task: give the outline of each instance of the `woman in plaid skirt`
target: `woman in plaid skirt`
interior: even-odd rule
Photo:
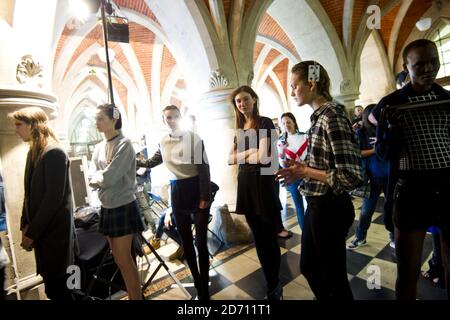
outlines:
[[[138,270],[131,252],[134,234],[144,231],[144,224],[135,198],[136,174],[135,152],[130,140],[121,134],[122,120],[119,110],[113,105],[104,105],[97,107],[96,122],[97,129],[105,135],[105,140],[96,146],[92,160],[96,170],[90,181],[90,186],[97,190],[101,205],[99,232],[105,235],[111,248],[114,259],[122,274],[130,300],[142,300]]]

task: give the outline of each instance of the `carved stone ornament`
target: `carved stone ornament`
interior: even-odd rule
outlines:
[[[350,93],[352,88],[351,85],[351,80],[343,80],[340,85],[340,90],[341,94],[345,94]]]
[[[39,87],[43,87],[43,67],[39,63],[34,61],[33,57],[30,55],[26,55],[22,57],[21,62],[17,66],[16,77],[17,81],[21,84],[34,84]]]
[[[248,82],[246,82],[250,85],[251,85],[254,79],[254,73],[255,72],[251,71],[248,76]]]
[[[220,70],[214,70],[211,74],[209,82],[210,86],[211,89],[215,89],[224,88],[228,87],[229,83],[228,79],[223,75],[221,74]]]

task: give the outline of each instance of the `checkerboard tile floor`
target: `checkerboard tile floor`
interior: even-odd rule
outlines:
[[[347,267],[350,284],[356,300],[391,300],[395,298],[396,261],[394,251],[389,245],[388,233],[382,224],[381,205],[376,209],[367,238],[368,245],[352,251],[347,251]],[[210,277],[211,284],[210,288],[211,298],[215,300],[262,300],[266,294],[264,277],[253,244],[232,247],[215,255],[211,262]],[[300,274],[299,267],[301,232],[291,203],[288,201],[287,215],[283,217],[285,227],[294,233],[291,239],[279,239],[282,256],[281,260],[280,277],[284,290],[284,300],[312,300],[314,297],[305,278]],[[162,268],[146,293],[147,299],[164,300],[183,300],[187,298]],[[446,299],[446,292],[421,277],[418,288],[418,299]],[[194,296],[196,292],[192,285],[193,281],[186,265],[180,262],[168,263],[171,269],[186,287],[187,291]],[[369,266],[378,266],[381,272],[381,289],[368,289],[367,280],[371,274]],[[424,246],[422,270],[427,270],[426,262],[430,257],[432,249],[432,242],[431,235],[427,235]],[[349,232],[347,242],[352,239],[358,222],[362,201],[357,197],[354,202],[356,216],[355,221]],[[176,249],[175,245],[170,243],[158,250],[163,259]],[[157,267],[152,265],[155,257],[150,257],[151,262],[150,269]]]

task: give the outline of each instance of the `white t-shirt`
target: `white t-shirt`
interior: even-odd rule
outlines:
[[[307,134],[298,132],[294,134],[288,134],[285,145],[284,146],[281,138],[277,144],[279,153],[280,160],[284,160],[286,159],[298,161],[303,161],[306,159],[307,151],[307,145],[303,146],[307,141]],[[298,154],[297,154],[301,148],[303,150]]]

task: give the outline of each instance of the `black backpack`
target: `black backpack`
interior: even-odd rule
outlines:
[[[75,211],[74,215],[74,219],[75,227],[77,228],[81,228],[86,229],[92,226],[97,223],[98,223],[99,219],[99,210],[94,207],[86,206],[81,206],[83,207],[78,207]]]

